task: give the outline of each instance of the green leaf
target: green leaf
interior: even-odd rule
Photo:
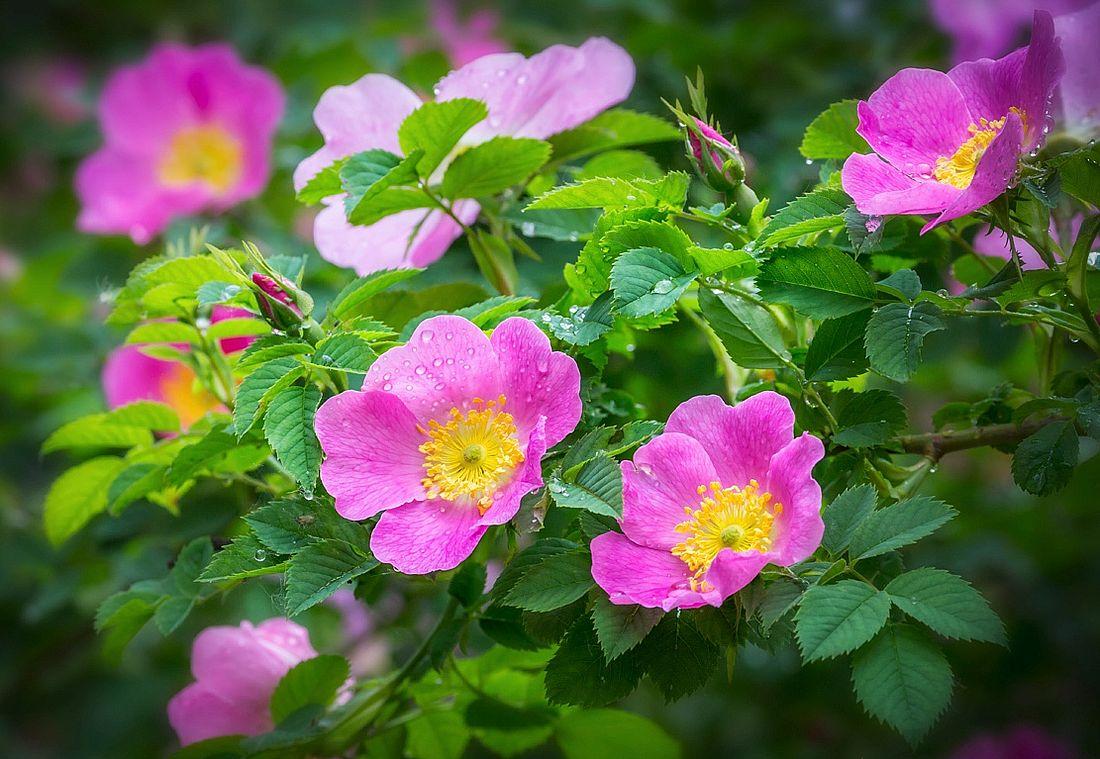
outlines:
[[[832,405],[838,426],[833,438],[836,443],[853,448],[869,447],[885,444],[891,436],[907,426],[907,416],[902,400],[892,393],[879,389],[873,389],[858,393],[845,389],[837,394]]]
[[[251,534],[246,534],[237,537],[228,545],[216,552],[197,579],[201,582],[217,582],[246,579],[245,578],[282,572],[286,565],[284,557],[270,551]]]
[[[703,276],[710,276],[724,271],[730,279],[736,279],[754,276],[759,271],[759,263],[751,254],[742,249],[710,248],[703,248],[694,245],[687,251]]]
[[[910,269],[901,269],[894,272],[887,277],[875,283],[876,288],[893,294],[901,299],[912,302],[919,296],[922,290],[922,284],[918,274]]]
[[[582,509],[598,515],[620,518],[622,513],[622,482],[619,464],[602,451],[585,463],[578,473],[573,482],[565,482],[556,477],[550,480],[548,489],[555,503],[560,507]]]
[[[849,552],[854,559],[859,560],[877,556],[915,542],[931,534],[957,514],[952,507],[937,499],[925,496],[918,496],[875,511],[858,525],[851,536]]]
[[[770,247],[795,240],[805,235],[844,227],[845,221],[844,213],[851,203],[849,196],[841,190],[830,187],[822,187],[794,199],[775,215],[760,234],[761,243],[765,246]]]
[[[591,572],[591,556],[585,548],[549,556],[526,571],[503,597],[505,603],[530,611],[540,612],[553,610],[564,606],[585,595],[594,584]]]
[[[329,319],[344,320],[360,313],[360,307],[375,295],[420,273],[423,269],[383,269],[352,281],[334,298],[329,308]]]
[[[1013,478],[1023,491],[1036,495],[1046,495],[1057,492],[1066,486],[1071,478],[1079,457],[1079,439],[1072,421],[1055,421],[1043,427],[1022,441],[1015,449],[1012,465]]]
[[[279,724],[296,711],[306,706],[317,705],[326,708],[332,703],[341,687],[349,677],[350,670],[348,663],[342,656],[329,654],[317,656],[298,663],[281,678],[271,695],[270,710],[273,722]]]
[[[550,137],[555,161],[567,161],[580,156],[603,150],[667,141],[679,141],[682,137],[680,130],[666,120],[647,114],[619,108],[606,111],[580,126]]]
[[[727,293],[716,293],[707,288],[701,288],[699,292],[699,303],[703,316],[715,331],[734,363],[747,368],[781,368],[790,361],[790,354],[787,350],[775,319],[767,309]]]
[[[423,154],[419,151],[412,151],[404,158],[380,149],[373,149],[351,156],[340,170],[341,183],[347,195],[344,202],[347,217],[350,224],[363,225],[371,224],[379,218],[373,201],[386,190],[413,182],[417,180],[416,165]]]
[[[1095,206],[1100,205],[1100,148],[1090,141],[1087,146],[1074,151],[1057,156],[1050,161],[1051,166],[1057,168],[1062,191],[1071,195],[1087,205]]]
[[[355,334],[343,333],[328,336],[318,344],[312,359],[314,364],[347,372],[358,373],[365,373],[377,358],[377,354],[367,340]]]
[[[669,614],[664,616],[660,622],[649,634],[637,649],[639,657],[644,663],[646,673],[668,703],[697,690],[704,685],[717,668],[719,651],[696,627],[690,616],[682,614]]]
[[[804,157],[812,160],[825,159],[844,160],[853,152],[867,153],[872,151],[865,140],[856,133],[858,121],[856,100],[844,100],[833,104],[825,111],[813,120],[806,130],[799,150]]]
[[[369,571],[378,565],[378,561],[343,541],[327,540],[306,546],[294,555],[286,572],[286,592],[287,614],[292,617],[319,603],[335,592],[345,583]]]
[[[244,317],[234,317],[215,322],[206,330],[207,337],[212,340],[219,340],[227,338],[256,336],[265,335],[271,333],[271,327],[266,322],[256,318]]]
[[[590,709],[570,712],[559,718],[555,728],[556,741],[567,759],[604,759],[615,756],[637,759],[676,759],[681,755],[678,745],[667,733],[654,723],[640,716],[619,710],[605,709]]]
[[[611,269],[610,282],[617,301],[617,311],[628,317],[641,317],[660,313],[672,307],[694,280],[696,273],[685,272],[678,259],[652,246],[628,251],[617,259]]]
[[[590,619],[582,615],[566,634],[553,657],[546,666],[545,675],[546,696],[549,703],[591,707],[604,706],[624,697],[634,690],[642,674],[642,670],[632,651],[606,663]]]
[[[465,133],[488,116],[487,106],[483,102],[468,98],[456,98],[441,102],[426,102],[405,118],[398,130],[399,143],[406,156],[419,149],[424,151],[415,169],[421,177],[428,178],[454,148]]]
[[[805,368],[807,379],[814,381],[842,380],[862,374],[869,367],[864,348],[864,338],[871,312],[868,308],[842,317],[825,320],[819,325],[806,353]]]
[[[854,650],[874,637],[887,621],[891,605],[889,597],[884,593],[859,580],[844,580],[831,585],[810,587],[804,594],[795,617],[798,642],[805,662],[835,657]]]
[[[253,342],[239,355],[235,368],[242,375],[250,374],[254,369],[263,364],[278,358],[299,355],[303,356],[313,353],[314,347],[306,342],[291,340],[279,335],[268,335]]]
[[[340,172],[348,158],[341,158],[322,169],[308,181],[296,195],[298,201],[307,205],[314,205],[329,197],[340,194],[344,191],[340,179]]]
[[[151,286],[163,284],[177,285],[187,292],[194,293],[205,283],[214,281],[223,282],[231,282],[241,280],[240,275],[224,267],[212,256],[200,255],[167,260],[145,275],[146,285]]]
[[[560,186],[547,191],[529,203],[523,210],[556,209],[605,208],[619,208],[640,207],[656,205],[656,197],[638,186],[638,180],[629,180],[611,177],[600,177]]]
[[[448,588],[448,593],[459,601],[464,607],[471,608],[484,596],[487,576],[486,566],[482,563],[467,560],[459,569],[452,578]]]
[[[462,756],[469,741],[470,733],[461,713],[452,708],[441,709],[437,708],[424,711],[421,716],[407,723],[407,740],[405,746],[405,754],[412,759],[458,759]]]
[[[341,540],[354,546],[367,547],[369,535],[368,529],[357,523],[344,519],[329,505],[316,501],[282,499],[273,501],[245,515],[244,519],[252,529],[256,537],[264,546],[278,553],[292,554],[311,544],[328,539]]]
[[[165,478],[168,484],[178,486],[191,479],[202,471],[209,471],[221,458],[223,454],[237,447],[238,440],[220,427],[210,431],[197,442],[182,448],[170,465]]]
[[[46,535],[52,545],[57,546],[78,531],[94,517],[107,507],[107,497],[110,484],[125,466],[124,460],[116,457],[104,456],[84,462],[66,471],[55,480],[46,496],[43,516]]]
[[[174,596],[164,599],[157,607],[153,616],[153,621],[162,635],[167,636],[172,634],[186,619],[195,606],[195,600],[190,598]]]
[[[908,381],[919,366],[924,339],[929,333],[946,329],[939,307],[925,301],[921,301],[914,304],[892,303],[878,309],[869,320],[866,335],[866,351],[871,367],[877,372],[890,379],[900,382]]]
[[[891,624],[853,658],[853,683],[856,694],[868,713],[894,728],[914,745],[925,735],[949,702],[953,684],[953,674],[941,650],[913,626]]]
[[[839,317],[867,309],[872,305],[875,297],[874,285],[866,272],[848,255],[834,248],[784,248],[776,251],[762,266],[756,280],[762,296],[767,300],[789,304],[797,310],[815,319],[825,319]]]
[[[158,490],[163,486],[166,469],[163,465],[151,463],[140,463],[126,467],[112,480],[107,494],[108,512],[113,515],[118,515],[127,505]]]
[[[609,599],[600,594],[593,607],[591,614],[595,630],[606,661],[610,662],[642,642],[663,616],[661,610],[648,608],[636,605],[619,605],[611,603]]]
[[[549,159],[550,147],[548,143],[534,139],[499,136],[471,148],[457,156],[447,169],[440,188],[443,196],[449,199],[476,198],[494,195],[514,185],[523,183]]]
[[[321,400],[321,392],[315,385],[299,386],[294,385],[281,390],[271,398],[264,420],[264,434],[280,462],[308,494],[312,493],[319,473],[321,458],[321,449],[314,430],[314,417]]]
[[[179,322],[156,321],[138,325],[128,335],[125,342],[129,344],[160,343],[184,343],[197,345],[201,342],[201,338],[197,330],[190,325]]]
[[[801,598],[804,592],[803,586],[795,581],[781,578],[771,581],[766,585],[758,608],[758,612],[765,635],[781,618],[782,620]]]
[[[155,614],[155,606],[147,600],[131,597],[115,609],[105,618],[100,626],[101,631],[104,636],[103,647],[104,656],[110,663],[117,663],[125,647]]]
[[[591,344],[611,330],[613,323],[611,311],[613,303],[613,293],[607,292],[596,299],[590,306],[580,307],[566,315],[560,315],[548,311],[545,315],[549,320],[543,319],[546,325],[556,337],[572,345],[583,346]]]
[[[581,180],[598,177],[618,177],[628,179],[640,178],[651,179],[659,178],[663,173],[658,163],[650,156],[644,152],[629,150],[614,150],[599,154],[587,161],[576,177]]]
[[[962,578],[943,570],[928,567],[907,572],[893,579],[885,588],[895,606],[941,635],[955,639],[985,641],[1005,645],[1005,634],[1003,624],[980,593]]]
[[[111,422],[107,414],[94,414],[67,423],[50,435],[42,445],[42,454],[64,449],[88,447],[108,447],[127,448],[150,444],[154,437],[147,427],[116,424]]]
[[[261,406],[269,401],[271,397],[298,379],[305,371],[303,365],[294,356],[285,356],[268,362],[255,370],[241,382],[237,389],[233,414],[235,432],[240,439],[249,431],[256,422]]]
[[[847,548],[855,530],[874,509],[876,504],[876,493],[873,486],[865,483],[848,489],[835,498],[824,511],[823,516],[825,527],[822,544],[831,554],[839,554]]]

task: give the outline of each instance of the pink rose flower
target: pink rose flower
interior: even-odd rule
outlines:
[[[190,48],[175,44],[161,44],[143,62],[117,70],[108,81],[98,107],[105,145],[81,163],[74,182],[82,207],[77,224],[82,231],[105,234],[128,233],[137,244],[145,244],[164,229],[174,218],[206,210],[220,212],[263,191],[271,172],[271,141],[284,109],[284,96],[278,81],[264,69],[244,65],[230,46],[215,44]]]
[[[700,119],[693,117],[693,124],[687,125],[686,137],[695,170],[708,185],[719,191],[732,191],[742,184],[745,178],[745,164],[738,148],[716,130]]]
[[[1075,12],[1057,16],[1054,21],[1066,62],[1066,70],[1059,88],[1059,96],[1063,126],[1070,134],[1084,140],[1092,139],[1100,134],[1100,57],[1097,53],[1096,42],[1100,37],[1100,2],[1093,3]]]
[[[624,533],[606,532],[591,541],[593,578],[615,604],[634,604],[666,610],[722,604],[724,600],[751,582],[767,564],[788,566],[808,559],[819,545],[825,528],[820,514],[821,490],[810,471],[825,453],[821,440],[807,433],[793,437],[794,414],[788,399],[768,390],[731,407],[716,396],[699,396],[682,403],[671,415],[663,433],[638,449],[631,462],[623,462],[623,515],[619,523]]]
[[[851,154],[843,166],[842,184],[861,212],[870,215],[910,214],[937,215],[922,231],[973,212],[1001,195],[1013,180],[1019,158],[1040,146],[1046,138],[1051,97],[1065,67],[1054,33],[1053,21],[1047,12],[1035,12],[1031,44],[1003,58],[962,63],[947,73],[926,69],[903,69],[884,83],[869,99],[858,104],[859,134],[866,139],[876,154]]]
[[[422,321],[405,345],[389,350],[370,367],[361,392],[347,391],[327,400],[316,413],[315,428],[325,455],[320,476],[342,517],[357,521],[381,514],[371,536],[371,548],[378,559],[409,575],[454,568],[471,554],[489,526],[506,523],[517,513],[522,496],[542,485],[540,461],[547,448],[561,441],[575,427],[581,416],[580,372],[573,358],[552,350],[548,339],[532,322],[516,317],[505,320],[489,337],[470,320],[445,314]]]
[[[495,36],[500,20],[500,15],[494,10],[487,8],[477,9],[463,21],[458,16],[455,0],[432,0],[430,7],[431,23],[438,35],[443,48],[453,66],[460,67],[486,55],[501,53],[509,51],[508,46]]]
[[[950,755],[950,759],[1073,759],[1079,754],[1065,743],[1051,735],[1039,726],[1023,724],[1001,734],[985,733],[977,735],[958,748]]]
[[[1094,0],[930,0],[929,5],[933,20],[937,26],[951,37],[954,63],[1002,55],[1016,47],[1035,10],[1043,10],[1055,15],[1071,12],[1088,4]]]
[[[306,629],[286,619],[274,618],[255,626],[246,621],[239,626],[216,626],[205,629],[195,639],[192,649],[191,670],[196,681],[171,698],[167,708],[169,721],[183,745],[225,735],[258,735],[269,731],[274,727],[269,708],[270,697],[280,680],[294,665],[319,655],[312,646]]]
[[[555,45],[528,59],[514,52],[483,56],[444,77],[435,89],[437,101],[471,97],[486,102],[490,116],[465,134],[455,152],[498,136],[545,138],[584,122],[627,97],[634,82],[634,65],[627,52],[604,38],[591,38],[578,48]],[[327,198],[314,223],[314,241],[323,259],[363,275],[382,268],[421,267],[436,261],[462,232],[461,227],[441,211],[417,209],[396,213],[366,227],[348,224],[341,194]],[[401,122],[421,104],[420,98],[403,84],[385,75],[369,74],[350,85],[332,87],[322,95],[313,117],[326,142],[324,146],[298,166],[294,176],[295,187],[300,190],[315,174],[338,159],[373,148],[401,154],[397,133]],[[481,207],[473,200],[455,202],[453,212],[465,225],[474,222]],[[436,172],[442,178],[448,160]]]
[[[1007,235],[1001,229],[989,228],[978,233],[974,239],[973,246],[976,253],[1000,258],[1006,261],[1011,260],[1011,249]],[[1038,251],[1023,237],[1015,237],[1013,241],[1020,258],[1023,269],[1028,270],[1047,268]],[[1052,239],[1067,251],[1066,244],[1071,246],[1085,217],[1078,215],[1069,221],[1069,230],[1073,236],[1070,240],[1064,242],[1060,240],[1057,228],[1052,220],[1049,229]],[[1061,257],[1054,253],[1056,260]]]
[[[101,380],[108,407],[114,408],[141,400],[161,402],[173,408],[179,417],[182,429],[186,429],[211,411],[225,411],[224,406],[211,394],[199,385],[192,369],[183,363],[155,358],[142,353],[138,345],[123,345],[110,353],[103,370]],[[228,354],[243,350],[256,338],[250,337],[223,338],[220,342],[221,351]],[[252,316],[248,311],[217,305],[212,311],[211,323],[230,318]]]

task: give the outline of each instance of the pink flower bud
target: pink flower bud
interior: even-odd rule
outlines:
[[[299,324],[304,315],[295,298],[287,290],[294,287],[285,281],[281,282],[270,276],[259,272],[253,272],[252,277],[252,283],[259,289],[256,293],[256,300],[262,314],[275,328],[284,329]]]
[[[733,191],[743,183],[745,176],[745,167],[743,159],[737,147],[713,128],[698,118],[694,118],[686,126],[686,141],[695,169],[702,179],[713,189],[723,192]]]

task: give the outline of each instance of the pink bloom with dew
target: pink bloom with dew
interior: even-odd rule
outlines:
[[[486,55],[508,52],[509,48],[504,42],[495,36],[500,20],[499,14],[494,10],[487,8],[480,8],[474,11],[464,20],[459,18],[456,0],[433,0],[430,7],[431,23],[439,37],[442,47],[452,65],[459,67]]]
[[[928,69],[903,69],[884,83],[869,99],[858,104],[859,125],[856,131],[868,141],[875,154],[851,154],[842,168],[842,184],[861,212],[870,215],[912,214],[936,216],[922,231],[973,212],[1000,196],[1013,180],[1019,158],[1041,146],[1049,129],[1050,100],[1065,67],[1049,13],[1035,12],[1031,44],[1001,59],[964,62],[946,73]]]
[[[751,582],[767,564],[788,566],[808,559],[820,544],[824,528],[821,513],[821,490],[810,471],[825,453],[821,440],[807,433],[794,438],[794,414],[788,399],[768,390],[731,407],[716,396],[699,396],[682,403],[671,415],[663,433],[638,449],[631,462],[622,462],[623,498],[622,533],[608,531],[591,541],[593,577],[614,604],[634,604],[666,610],[718,605]]]
[[[167,708],[169,721],[183,745],[225,735],[258,735],[269,731],[274,727],[269,708],[270,698],[280,679],[294,666],[302,661],[316,657],[318,653],[312,646],[306,629],[286,619],[274,618],[255,625],[246,621],[237,626],[216,626],[205,629],[195,639],[192,649],[191,670],[196,681],[171,698]]]
[[[186,364],[152,357],[143,353],[138,345],[124,345],[112,351],[105,364],[101,380],[108,407],[115,408],[140,400],[146,400],[165,403],[176,411],[183,429],[187,429],[209,412],[225,410],[218,400],[200,385],[193,371]],[[249,311],[217,305],[211,313],[211,323],[231,318],[253,316]],[[223,338],[220,342],[221,350],[227,355],[242,350],[254,341],[252,337]]]
[[[381,514],[370,540],[375,557],[410,575],[451,569],[467,558],[490,526],[506,523],[517,514],[522,496],[542,485],[540,462],[545,452],[572,431],[581,417],[580,374],[573,358],[552,350],[548,338],[532,323],[516,316],[501,323],[488,338],[475,324],[459,316],[441,315],[422,321],[405,345],[389,350],[370,367],[361,390],[344,392],[326,401],[317,412],[315,428],[325,455],[320,476],[342,517],[357,521]]]
[[[576,48],[557,44],[528,59],[517,53],[501,53],[483,56],[444,77],[434,89],[438,102],[464,97],[478,99],[487,103],[489,116],[464,135],[452,155],[497,136],[544,138],[578,125],[626,98],[634,82],[634,65],[627,52],[604,38],[593,38]],[[314,241],[322,258],[363,275],[382,268],[423,267],[440,258],[462,231],[460,226],[441,211],[417,209],[396,213],[368,226],[352,226],[345,217],[343,194],[327,198],[314,223]],[[323,147],[296,167],[294,185],[300,190],[314,175],[338,159],[370,149],[380,149],[401,155],[397,128],[423,101],[409,88],[389,76],[370,73],[349,86],[333,86],[322,95],[313,117],[326,142]],[[473,200],[455,202],[453,212],[466,225],[476,220],[481,207]],[[437,169],[433,182],[442,177],[451,157]]]
[[[108,81],[98,106],[105,145],[83,161],[76,174],[76,188],[82,207],[77,224],[82,231],[104,234],[127,233],[138,244],[147,243],[175,218],[205,211],[220,212],[263,191],[271,172],[272,139],[284,108],[284,96],[278,81],[266,70],[244,64],[231,47],[218,43],[191,48],[176,44],[161,44],[142,62],[117,70]]]

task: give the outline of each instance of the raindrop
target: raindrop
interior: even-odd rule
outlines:
[[[673,288],[673,284],[671,280],[667,279],[662,279],[655,283],[653,287],[653,292],[657,294],[668,294]]]
[[[433,360],[432,365],[435,367],[439,367],[443,365],[443,359],[441,358],[437,358]]]
[[[266,560],[267,554],[265,550],[261,549],[257,549],[254,554],[254,559],[258,562],[262,562]]]
[[[521,74],[521,75],[517,77],[516,82],[517,85],[522,85],[526,83],[529,77],[525,74]]]
[[[431,330],[424,330],[421,334],[421,342],[427,343],[431,341],[434,336],[434,332]]]
[[[726,242],[722,247],[726,250],[732,250],[734,249],[734,245],[730,242]]]
[[[386,382],[385,384],[384,382],[382,389],[387,392],[392,391],[393,387],[392,383],[388,382]]]
[[[533,236],[535,233],[535,226],[533,222],[523,222],[521,225],[521,232],[524,236],[529,237]]]
[[[424,375],[426,371],[426,367],[422,365],[418,365],[414,370],[415,374],[420,375]]]
[[[195,325],[199,330],[204,330],[210,327],[211,323],[209,319],[204,317],[201,317],[195,320]]]
[[[806,159],[805,162],[806,165],[809,166],[813,165],[813,160],[811,159]]]

